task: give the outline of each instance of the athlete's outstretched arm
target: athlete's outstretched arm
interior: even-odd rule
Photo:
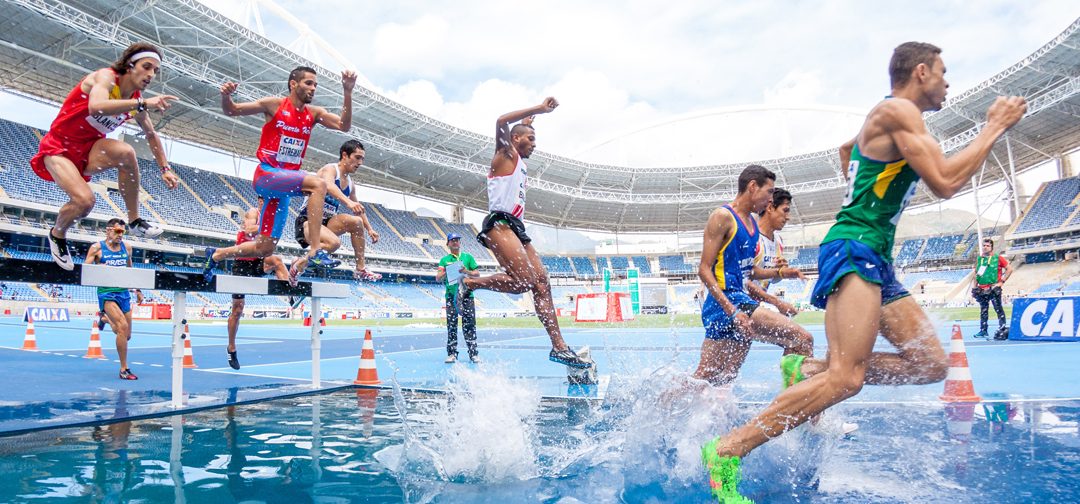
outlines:
[[[110,99],[110,93],[115,83],[115,75],[109,69],[102,69],[91,74],[88,78],[91,87],[88,96],[88,109],[92,115],[115,115],[124,114],[138,110],[141,103],[146,108],[164,112],[171,106],[170,102],[179,99],[174,95],[160,95],[147,99]]]
[[[253,102],[235,103],[232,99],[232,94],[236,91],[238,84],[234,82],[226,82],[220,87],[222,111],[229,116],[238,116],[253,115],[261,113],[268,116],[272,116],[275,112],[281,101],[281,97],[263,97]]]
[[[879,108],[883,116],[885,130],[889,133],[901,155],[922,179],[933,193],[940,198],[950,198],[969,182],[972,176],[982,165],[996,140],[1023,117],[1027,109],[1025,98],[1016,96],[1006,97],[1001,96],[996,99],[987,112],[987,122],[978,136],[965,149],[946,159],[938,142],[928,132],[919,109],[909,100],[888,100]]]
[[[136,115],[135,120],[144,132],[152,154],[161,171],[163,181],[169,189],[174,189],[178,186],[179,180],[169,165],[163,145],[160,138],[157,133],[147,112],[143,111]]]
[[[315,121],[325,127],[345,132],[349,131],[351,127],[352,105],[352,95],[357,77],[356,73],[352,71],[346,70],[341,73],[343,92],[343,103],[340,115],[332,113],[321,107],[313,107],[315,110]]]
[[[502,115],[497,119],[496,126],[496,146],[497,150],[504,149],[510,145],[510,125],[535,115],[549,113],[559,106],[558,101],[552,97],[547,97],[542,103],[532,107],[511,112]]]

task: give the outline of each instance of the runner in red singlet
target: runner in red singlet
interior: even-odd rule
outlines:
[[[260,210],[259,235],[254,241],[220,249],[208,248],[204,276],[208,282],[213,279],[216,262],[235,257],[266,257],[272,255],[288,219],[289,197],[310,195],[307,212],[311,219],[308,224],[311,236],[318,236],[322,224],[323,202],[327,189],[325,181],[317,175],[300,170],[313,127],[318,124],[345,132],[349,131],[351,124],[352,91],[356,80],[355,72],[345,71],[341,74],[344,98],[341,115],[334,114],[322,107],[310,105],[317,87],[317,75],[313,68],[301,66],[290,72],[288,83],[290,94],[286,97],[265,97],[252,102],[236,104],[230,98],[237,88],[237,83],[227,82],[221,86],[222,110],[229,116],[263,114],[267,120],[263,127],[257,156],[260,162],[255,171],[253,182],[255,192],[267,199]],[[306,256],[295,261],[289,269],[290,281],[294,282],[310,262],[319,267],[332,268],[340,263],[319,247],[312,247]]]
[[[234,260],[232,268],[232,274],[238,276],[261,277],[271,273],[279,280],[287,280],[289,276],[287,268],[281,258],[275,254],[264,258],[253,257],[251,258],[239,257]],[[229,365],[234,369],[241,369],[237,356],[236,339],[240,319],[243,315],[245,304],[245,294],[233,294],[231,310],[227,325],[228,341],[227,352]],[[243,229],[237,233],[236,245],[254,241],[258,235],[259,209],[264,203],[264,198],[259,195],[257,203],[258,207],[253,207],[244,215]]]
[[[100,69],[84,77],[67,96],[48,133],[42,138],[38,153],[29,161],[33,170],[41,179],[54,182],[71,198],[60,209],[48,236],[53,260],[63,269],[70,270],[74,268],[66,239],[66,232],[75,222],[89,214],[95,205],[95,197],[88,183],[92,176],[114,167],[118,169],[118,188],[125,202],[130,232],[136,237],[157,238],[163,229],[139,217],[139,199],[140,175],[134,150],[129,144],[105,136],[133,118],[144,132],[167,187],[174,190],[179,181],[169,166],[164,149],[149,117],[148,110],[164,112],[177,97],[163,94],[145,100],[142,95],[159,71],[161,60],[160,50],[148,43],[136,43],[125,49],[119,59],[107,68]]]

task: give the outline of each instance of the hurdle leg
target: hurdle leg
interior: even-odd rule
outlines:
[[[183,368],[182,361],[184,351],[182,337],[186,320],[186,291],[173,291],[174,301],[172,316],[173,332],[172,357],[172,377],[171,402],[173,408],[178,409],[183,406]]]
[[[315,390],[321,387],[320,364],[321,340],[321,326],[320,322],[321,314],[321,298],[312,296],[311,300],[312,304],[311,309],[311,340],[312,362],[312,386]]]

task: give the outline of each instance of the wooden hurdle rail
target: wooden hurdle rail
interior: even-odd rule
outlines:
[[[201,273],[189,273],[77,263],[72,271],[67,271],[50,262],[0,257],[0,281],[43,283],[150,290],[167,290],[173,292],[174,302],[172,313],[172,375],[171,404],[175,409],[183,408],[183,342],[186,319],[186,297],[188,292],[211,292],[231,294],[310,297],[313,323],[311,324],[312,388],[321,388],[320,366],[321,332],[318,316],[321,312],[321,298],[345,298],[350,296],[348,285],[322,282],[301,282],[291,287],[288,282],[269,278],[244,277],[218,274],[211,282],[206,282]]]

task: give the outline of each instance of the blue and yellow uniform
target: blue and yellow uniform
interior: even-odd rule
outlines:
[[[745,291],[744,282],[752,268],[759,237],[759,233],[756,221],[751,218],[752,230],[740,219],[728,204],[721,207],[728,212],[736,225],[735,233],[721,246],[714,264],[713,268],[719,287],[738,311],[751,315],[758,306],[758,302],[752,299]],[[733,314],[727,314],[712,295],[707,295],[702,308],[702,319],[706,338],[714,340],[731,339],[742,341],[750,340],[747,335],[738,334],[733,323]]]
[[[920,177],[905,160],[879,161],[863,156],[855,144],[848,168],[849,188],[836,222],[823,240],[818,259],[819,277],[810,301],[818,308],[825,308],[827,300],[843,277],[850,273],[858,274],[863,280],[880,286],[883,305],[910,295],[895,276],[892,254],[897,222],[915,192]]]
[[[121,310],[125,314],[131,311],[130,303],[131,299],[129,289],[108,287],[98,287],[99,308],[103,313],[105,309],[105,303],[109,301],[115,302]],[[125,243],[120,241],[120,251],[113,251],[109,249],[105,240],[99,242],[101,250],[100,264],[111,266],[127,267],[129,264],[129,255]]]

